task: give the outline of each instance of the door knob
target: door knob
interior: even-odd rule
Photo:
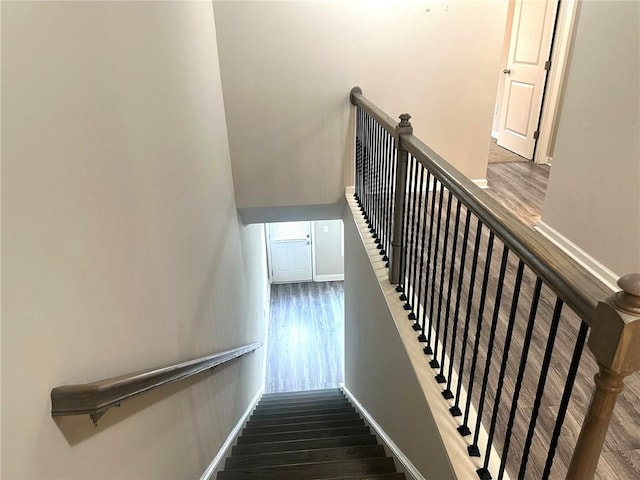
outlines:
[[[510,75],[511,71],[509,68],[505,68],[503,71],[503,73],[508,75],[509,73]]]

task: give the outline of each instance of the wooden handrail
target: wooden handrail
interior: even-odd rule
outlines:
[[[141,371],[101,380],[85,384],[59,386],[52,389],[51,394],[51,416],[60,416],[88,414],[95,423],[110,407],[119,406],[122,402],[161,386],[182,380],[215,367],[251,352],[263,346],[263,342],[256,342],[244,346],[164,367]]]
[[[560,248],[534,230],[523,224],[515,215],[445,160],[414,135],[400,133],[397,149],[407,151],[426,168],[471,211],[486,225],[513,251],[551,288],[590,326],[593,326],[593,319],[598,303],[610,296],[613,292],[610,288],[590,273]],[[363,95],[357,86],[351,90],[350,99],[352,104],[362,107],[388,130],[390,118]],[[393,132],[397,131],[394,125]]]
[[[584,480],[593,478],[602,449],[617,397],[623,387],[623,378],[640,369],[640,274],[626,275],[618,280],[620,291],[615,292],[553,243],[522,223],[505,207],[481,189],[420,140],[413,135],[407,114],[400,115],[401,122],[394,127],[391,118],[363,95],[360,87],[353,87],[350,93],[350,103],[363,109],[395,138],[398,158],[397,178],[403,178],[401,155],[410,154],[483,223],[538,276],[540,280],[554,291],[556,295],[572,308],[591,329],[588,345],[599,366],[595,379],[595,390],[580,433],[566,478],[572,480]],[[390,265],[390,282],[397,283],[393,278],[393,265]],[[404,192],[406,187],[396,185],[396,191]],[[396,206],[395,211],[403,211],[401,207]]]

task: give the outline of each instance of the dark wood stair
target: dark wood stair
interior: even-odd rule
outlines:
[[[225,469],[217,474],[217,480],[295,480],[327,479],[338,480],[405,480],[404,474],[397,472],[392,458],[386,456],[384,449],[377,441],[353,407],[339,389],[293,392],[264,395],[255,409],[225,464]]]

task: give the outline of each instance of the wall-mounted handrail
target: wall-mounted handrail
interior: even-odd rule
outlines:
[[[186,379],[201,372],[208,370],[260,348],[264,343],[256,342],[233,349],[168,366],[136,372],[84,384],[59,386],[52,389],[51,394],[51,416],[60,416],[88,414],[95,423],[110,407],[119,406],[122,402],[164,385]]]

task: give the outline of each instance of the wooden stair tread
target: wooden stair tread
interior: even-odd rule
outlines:
[[[359,475],[355,476],[341,477],[326,477],[316,480],[381,480],[406,480],[404,473],[394,472],[393,473],[373,474]]]
[[[256,409],[260,410],[276,408],[299,408],[304,406],[311,407],[315,406],[320,407],[324,405],[349,405],[349,401],[343,397],[331,397],[329,398],[310,398],[303,400],[275,400],[268,402],[261,402],[256,405]]]
[[[320,438],[340,436],[357,435],[370,434],[369,428],[365,426],[356,426],[354,427],[346,427],[330,428],[315,430],[308,430],[289,432],[284,432],[261,434],[244,434],[238,438],[238,444],[257,443],[302,439]]]
[[[230,470],[237,469],[259,467],[305,463],[322,462],[358,458],[363,458],[384,457],[385,453],[384,448],[380,445],[356,445],[358,446],[341,447],[281,452],[252,455],[243,455],[233,456],[227,459],[225,464],[225,468]]]
[[[243,429],[243,434],[251,435],[254,434],[264,434],[284,432],[293,432],[311,430],[318,430],[322,429],[346,427],[363,426],[365,421],[356,416],[351,416],[351,418],[345,419],[309,422],[297,423],[287,423],[279,425],[255,426],[248,426]]]
[[[307,392],[289,392],[264,395],[254,410],[225,463],[225,468],[216,475],[219,480],[367,480],[405,480],[405,475],[396,471],[393,459],[386,456],[384,447],[379,443],[357,411],[340,390],[335,389]]]
[[[327,462],[306,463],[254,468],[244,468],[236,470],[225,470],[218,473],[218,480],[289,480],[293,478],[300,480],[307,480],[345,476],[345,474],[353,476],[380,473],[393,473],[396,469],[391,457],[375,457],[369,458],[333,461]]]
[[[254,410],[250,418],[251,420],[256,419],[284,418],[292,416],[297,416],[301,417],[305,416],[324,415],[346,413],[356,413],[355,408],[347,403],[343,405],[316,407],[308,409],[282,409],[282,411],[276,410]]]
[[[309,423],[331,421],[354,419],[360,418],[355,412],[351,411],[352,412],[346,412],[311,415],[306,415],[300,416],[294,413],[293,415],[273,418],[257,418],[251,417],[246,426],[249,427],[254,427],[276,425],[303,423]]]
[[[370,445],[378,443],[375,436],[370,434],[331,437],[274,442],[239,445],[232,447],[232,455],[250,455],[258,453],[269,453],[327,448],[340,447],[346,447],[358,445]]]

